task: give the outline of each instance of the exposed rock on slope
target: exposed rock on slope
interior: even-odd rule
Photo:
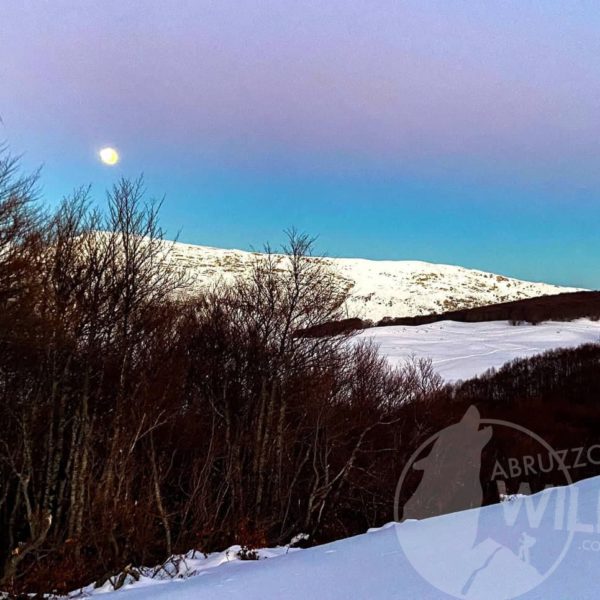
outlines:
[[[576,289],[541,283],[529,282],[481,271],[454,266],[415,261],[379,261],[362,259],[328,258],[328,262],[334,267],[351,296],[346,308],[348,315],[377,321],[387,316],[393,317],[412,316],[454,310],[571,291]],[[197,286],[209,285],[219,280],[230,281],[235,277],[247,273],[260,253],[231,250],[177,243],[173,247],[172,256],[177,265],[189,272]]]

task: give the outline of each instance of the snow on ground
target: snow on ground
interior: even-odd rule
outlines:
[[[598,525],[600,478],[589,479],[572,486],[551,490],[515,501],[419,521],[392,524],[368,533],[317,547],[257,561],[230,562],[217,559],[211,568],[201,569],[196,576],[166,581],[137,583],[117,592],[101,593],[108,600],[428,600],[454,597],[487,600],[516,597],[514,594],[523,591],[522,583],[529,590],[517,597],[527,600],[597,600],[600,597],[600,529]],[[517,519],[510,520],[511,511],[517,510],[519,518],[528,519],[525,538],[518,538],[514,544],[506,541],[505,530],[521,522]],[[459,548],[456,541],[465,541],[464,531],[474,524],[480,525],[477,539],[466,548]],[[557,519],[554,510],[565,506],[559,499],[568,497],[569,514],[572,518]],[[533,540],[523,554],[518,539]],[[450,590],[457,585],[466,592],[449,595],[442,589]]]
[[[115,582],[119,579],[120,574],[107,580],[103,585],[97,587],[91,584],[80,590],[74,591],[69,597],[74,598],[83,598],[102,594],[103,595],[114,593],[114,587],[119,587],[118,592],[124,592],[131,589],[140,590],[150,587],[147,594],[151,595],[157,585],[176,582],[180,582],[185,579],[207,575],[214,569],[221,566],[242,562],[246,564],[257,562],[256,560],[241,561],[240,552],[252,553],[260,560],[265,560],[295,552],[300,549],[287,547],[265,548],[254,550],[243,549],[237,544],[223,551],[210,553],[206,555],[199,551],[193,550],[184,555],[175,555],[162,565],[136,568],[136,578],[129,574],[120,586],[115,586]]]
[[[561,347],[574,347],[586,343],[600,343],[600,323],[585,319],[571,322],[546,322],[535,325],[511,325],[506,321],[467,323],[445,321],[419,326],[392,326],[367,329],[358,334],[357,339],[370,340],[378,344],[380,351],[393,364],[401,363],[411,356],[431,358],[435,369],[445,380],[451,382],[480,375],[490,368],[497,368],[514,359],[530,356]]]

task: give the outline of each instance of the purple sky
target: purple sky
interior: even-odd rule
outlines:
[[[280,231],[293,223],[319,235],[324,248],[334,255],[360,255],[378,258],[412,258],[462,264],[535,279],[600,287],[600,197],[600,4],[593,2],[530,2],[378,1],[152,1],[17,1],[0,5],[0,134],[16,152],[25,152],[25,166],[44,164],[45,190],[52,200],[79,184],[92,183],[98,193],[117,176],[145,173],[150,191],[167,195],[164,218],[170,232],[181,228],[184,241],[242,248],[281,238]],[[123,155],[119,167],[110,169],[98,163],[96,152],[104,144],[113,144]]]

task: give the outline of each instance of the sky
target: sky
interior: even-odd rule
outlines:
[[[165,198],[161,219],[168,236],[198,244],[246,249],[283,241],[283,229],[294,226],[318,237],[317,248],[331,256],[422,260],[467,266],[532,280],[600,289],[600,2],[590,1],[506,0],[499,2],[440,0],[296,0],[142,0],[4,0],[0,4],[0,135],[28,171],[42,164],[43,195],[51,205],[77,186],[90,184],[99,203],[104,202],[104,190],[119,178],[144,174],[148,195]],[[97,152],[106,145],[117,147],[122,160],[114,167],[101,164]]]

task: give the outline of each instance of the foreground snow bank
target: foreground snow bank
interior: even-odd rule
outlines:
[[[377,344],[381,353],[393,364],[400,364],[413,355],[419,358],[430,358],[436,371],[448,382],[463,380],[480,375],[490,368],[497,368],[514,359],[532,356],[553,349],[579,346],[585,343],[600,343],[600,322],[582,319],[571,322],[546,322],[536,325],[526,324],[513,326],[507,321],[468,323],[445,321],[419,326],[393,326],[368,329],[358,334],[357,339],[371,340]]]
[[[495,574],[502,573],[511,586],[518,586],[519,580],[529,568],[529,563],[517,555],[518,549],[498,542],[502,534],[497,525],[505,518],[506,510],[515,510],[528,498],[515,498],[511,502],[424,520],[392,524],[362,535],[294,553],[276,551],[266,561],[231,561],[218,554],[198,563],[196,576],[161,583],[144,581],[119,591],[103,594],[104,598],[194,600],[198,599],[225,600],[311,600],[393,599],[402,600],[445,599],[455,597],[490,599],[512,597],[500,594],[486,567],[491,564],[496,567]],[[599,518],[600,478],[593,478],[574,485],[529,497],[538,506],[544,506],[544,494],[567,493],[578,500],[576,510],[569,521],[573,538],[555,570],[547,577],[535,581],[536,587],[521,597],[525,599],[562,600],[590,600],[599,598],[600,582],[600,536]],[[462,538],[462,532],[475,517],[485,524],[477,545],[490,549],[490,560],[473,568],[469,583],[470,592],[462,596],[450,596],[434,586],[457,578],[455,555],[443,551],[444,545]],[[532,565],[554,560],[550,546],[542,543],[532,547]],[[539,541],[547,534],[553,535],[558,521],[552,514],[549,519],[540,519],[535,533]],[[424,577],[414,568],[417,554],[422,562],[417,566],[431,578]],[[463,561],[458,570],[470,567]]]
[[[279,547],[250,550],[237,544],[223,551],[206,554],[199,551],[193,550],[184,555],[174,555],[163,564],[152,567],[137,567],[131,568],[106,580],[102,585],[92,584],[70,594],[69,598],[84,598],[101,594],[105,596],[116,590],[122,592],[133,588],[140,590],[152,586],[148,593],[153,595],[154,586],[170,582],[175,582],[198,576],[205,575],[214,569],[223,565],[241,562],[249,563],[269,559],[297,551],[299,548]]]

